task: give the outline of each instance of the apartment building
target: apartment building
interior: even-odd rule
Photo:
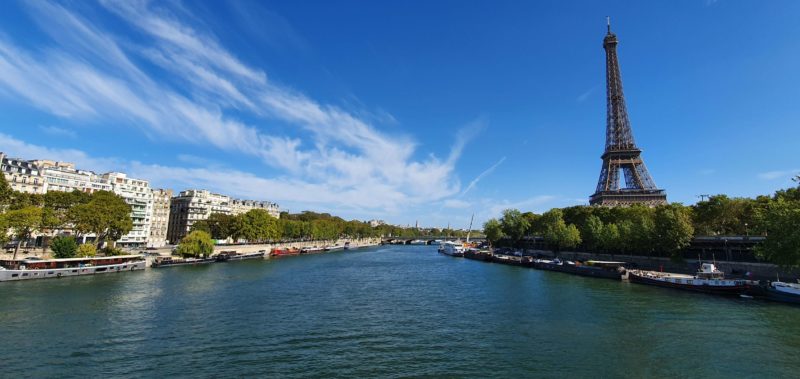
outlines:
[[[167,236],[171,203],[173,191],[168,189],[153,189],[153,209],[152,216],[150,220],[150,235],[147,242],[147,247],[162,247],[167,244]]]
[[[149,181],[138,179],[128,178],[126,174],[117,172],[110,172],[104,174],[100,177],[103,182],[108,183],[111,187],[111,191],[122,197],[131,208],[131,218],[133,222],[133,229],[117,241],[117,245],[124,247],[145,247],[150,236],[150,223],[153,216],[153,192],[149,185]]]
[[[17,158],[13,158],[7,157],[4,153],[0,152],[0,169],[9,185],[13,190],[26,193],[43,194],[45,191],[45,185],[39,167],[33,162]]]

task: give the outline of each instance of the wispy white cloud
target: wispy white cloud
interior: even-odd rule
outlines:
[[[447,208],[462,209],[469,208],[471,205],[471,203],[463,200],[457,199],[448,199],[443,202],[443,207]]]
[[[152,138],[187,142],[256,158],[286,174],[254,187],[296,190],[270,194],[298,201],[329,201],[339,204],[368,204],[374,207],[392,207],[400,203],[422,203],[436,201],[458,194],[461,186],[454,169],[466,143],[486,125],[482,120],[469,124],[459,133],[449,154],[443,159],[430,155],[424,159],[415,159],[416,144],[411,137],[382,132],[354,113],[316,101],[296,90],[275,84],[264,71],[246,64],[229,51],[205,28],[195,28],[179,16],[186,10],[148,2],[101,0],[103,6],[146,37],[141,46],[119,37],[91,17],[47,1],[26,3],[38,25],[52,38],[52,44],[23,49],[10,38],[0,37],[0,87],[23,102],[65,119],[113,121],[115,126],[139,128]],[[204,172],[165,166],[153,166],[154,175],[174,174],[185,179]],[[144,69],[143,60],[170,73],[170,81],[159,80]],[[102,166],[94,167],[90,159],[74,151],[66,155],[85,168],[103,170]],[[288,134],[281,134],[269,127],[276,120],[296,127]],[[240,172],[237,178],[265,180]],[[310,196],[311,190],[320,192],[320,196]],[[204,184],[200,179],[195,179],[194,185]]]
[[[597,86],[593,86],[580,94],[576,99],[577,102],[580,103],[584,102],[586,100],[596,91],[598,87]]]
[[[765,180],[788,179],[792,178],[796,175],[800,174],[800,169],[790,169],[788,170],[779,170],[764,172],[757,175],[759,179]]]
[[[475,187],[480,180],[491,173],[505,161],[507,157],[502,157],[499,161],[481,173],[469,183],[465,189],[461,193],[461,197],[467,193]]]
[[[39,126],[39,130],[44,134],[54,137],[70,138],[71,139],[77,137],[77,133],[73,130],[65,128],[54,126]]]
[[[79,168],[101,172],[116,171],[124,169],[126,165],[122,160],[111,158],[100,158],[92,157],[82,151],[75,149],[62,149],[50,148],[24,142],[6,134],[0,133],[0,150],[6,153],[7,155],[31,160],[36,159],[48,159],[75,163]]]

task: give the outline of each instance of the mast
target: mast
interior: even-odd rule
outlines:
[[[468,230],[467,238],[466,242],[469,243],[470,239],[470,235],[473,222],[474,216],[474,212],[471,217],[471,218]]]

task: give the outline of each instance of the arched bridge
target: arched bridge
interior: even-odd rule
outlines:
[[[382,237],[381,242],[384,244],[404,244],[408,245],[415,244],[424,244],[429,245],[438,243],[438,241],[452,241],[461,240],[465,242],[466,238],[451,237],[445,236],[421,236],[419,237]],[[470,237],[470,242],[482,242],[486,240],[485,237]]]

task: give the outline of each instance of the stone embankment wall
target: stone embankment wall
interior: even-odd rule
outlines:
[[[269,251],[274,248],[299,248],[311,246],[316,246],[320,247],[338,245],[342,246],[346,242],[350,242],[351,248],[380,245],[381,241],[380,238],[367,238],[363,239],[347,239],[329,240],[277,243],[268,244],[238,245],[219,245],[214,247],[214,254],[224,251],[236,251],[240,253],[247,253],[256,252],[263,250]]]
[[[556,253],[545,250],[526,250],[527,254],[553,257],[557,256],[563,259],[576,260],[592,260],[621,261],[634,264],[638,268],[649,270],[662,270],[667,272],[695,274],[700,264],[697,260],[686,260],[682,262],[675,262],[667,258],[639,256],[616,254],[599,254],[575,252],[562,252]],[[752,274],[753,279],[765,280],[775,280],[777,276],[783,281],[796,281],[800,276],[800,270],[784,269],[774,264],[764,263],[721,261],[717,260],[714,264],[727,275],[740,276],[748,272]]]

